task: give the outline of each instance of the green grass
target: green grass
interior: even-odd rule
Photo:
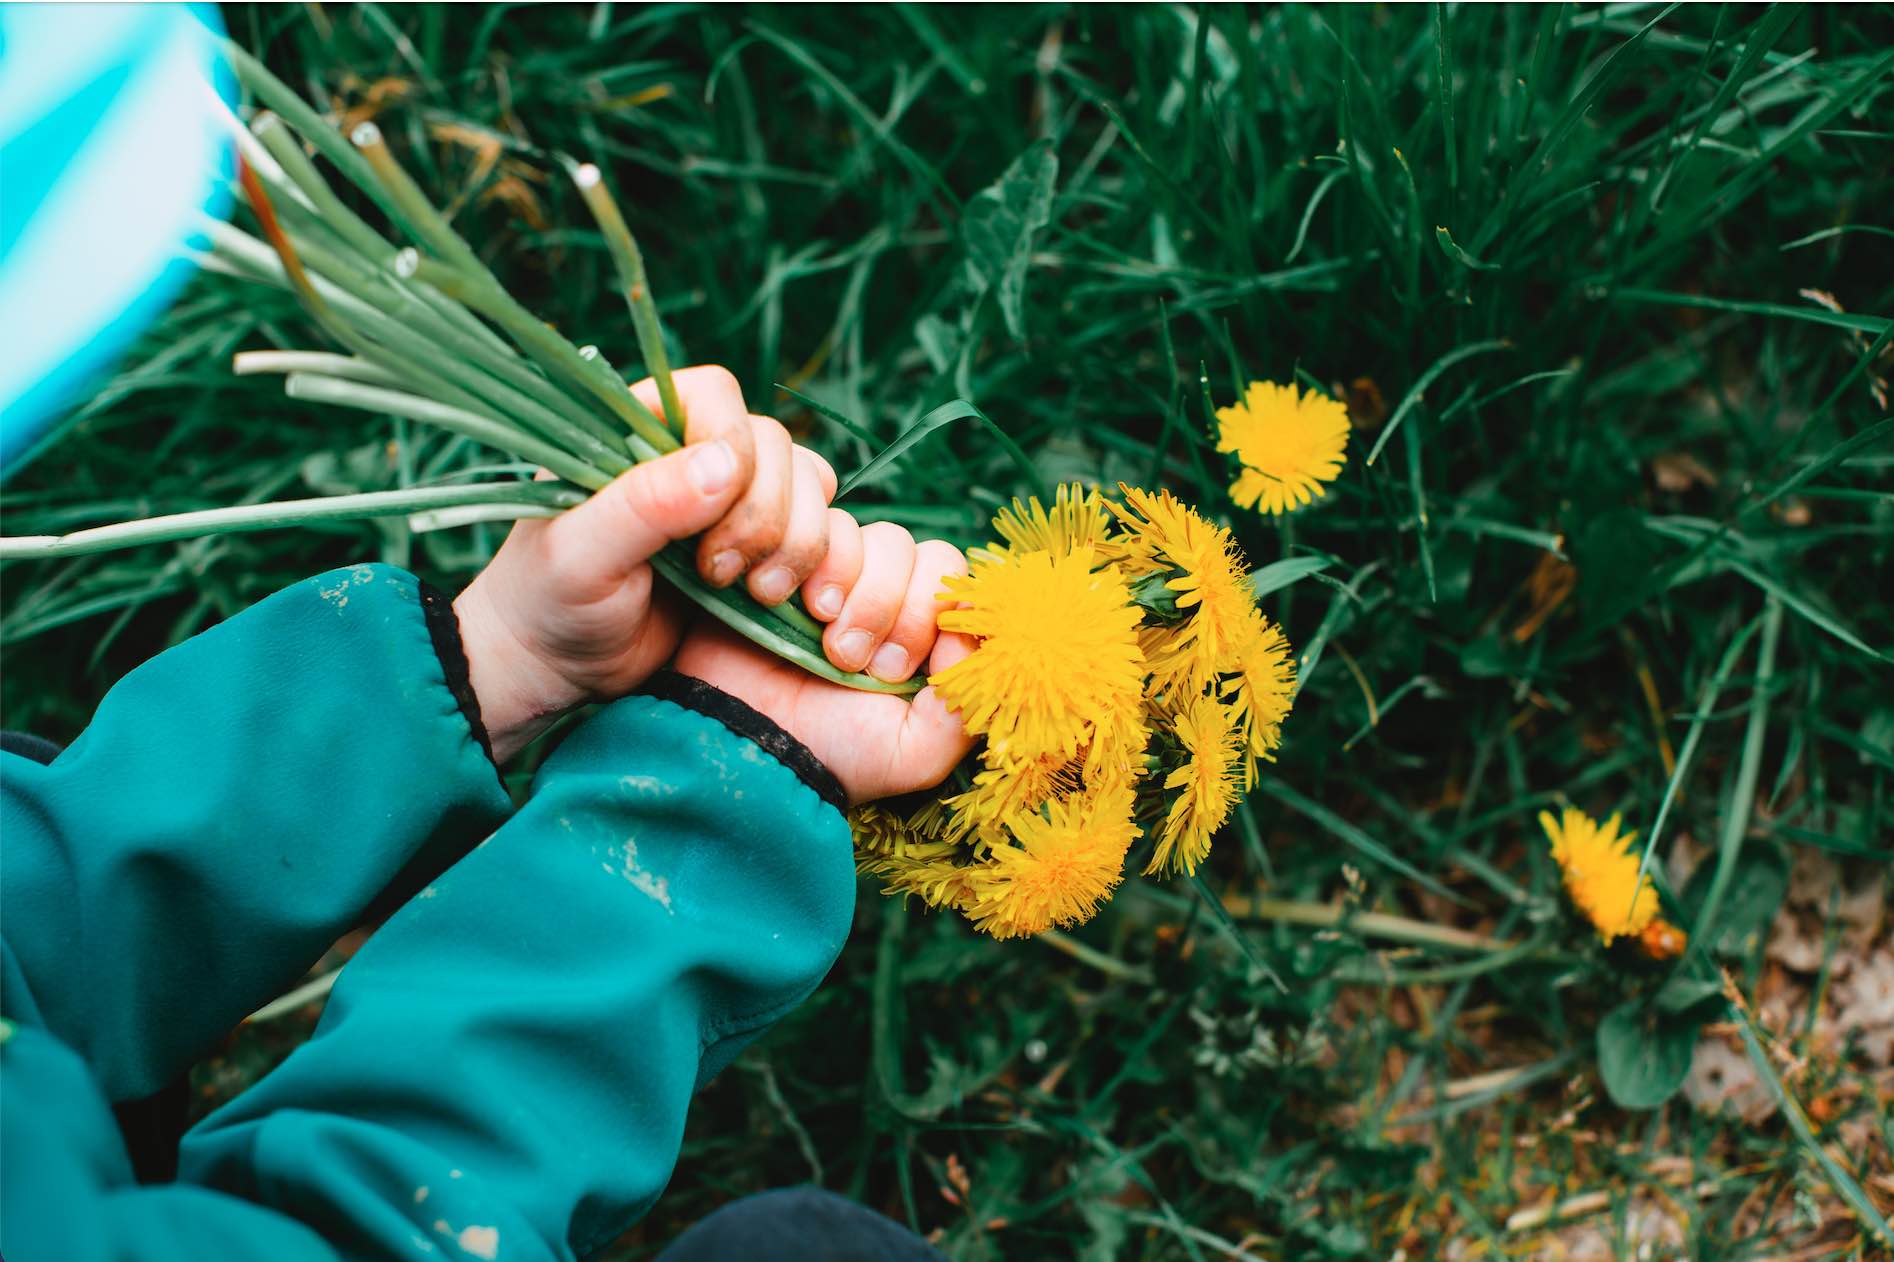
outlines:
[[[1888,6],[1668,7],[1599,7],[352,8],[230,9],[232,33],[311,97],[370,108],[411,170],[527,306],[632,369],[636,345],[607,251],[555,154],[601,163],[639,236],[676,363],[716,360],[847,475],[946,400],[971,399],[1006,432],[949,423],[870,471],[845,503],[966,545],[1003,499],[1058,480],[1163,482],[1234,526],[1253,564],[1321,559],[1266,599],[1306,662],[1281,758],[1196,883],[1135,881],[1066,947],[992,941],[864,892],[855,935],[824,989],[700,1098],[672,1190],[611,1256],[638,1259],[727,1196],[813,1178],[914,1223],[957,1259],[1548,1257],[1547,1227],[1507,1222],[1519,1209],[1598,1192],[1589,1220],[1630,1257],[1632,1200],[1665,1187],[1692,1258],[1868,1257],[1892,1200],[1888,1071],[1792,1027],[1744,1037],[1800,1108],[1752,1127],[1696,1113],[1679,1097],[1650,1112],[1620,1109],[1597,1077],[1598,1028],[1622,1004],[1623,1059],[1650,1083],[1705,1018],[1728,1019],[1718,969],[1751,999],[1772,983],[1759,946],[1796,853],[1826,850],[1852,875],[1894,861],[1894,427],[1886,402],[1894,296],[1894,13]],[[463,439],[283,398],[277,383],[229,375],[232,350],[316,342],[287,297],[204,277],[6,492],[8,534],[260,499],[392,487],[492,463]],[[5,723],[70,740],[111,681],[137,661],[306,573],[369,556],[462,582],[498,541],[492,526],[415,536],[398,522],[202,541],[4,571]],[[1568,801],[1659,836],[1654,871],[1685,833],[1710,849],[1704,878],[1665,894],[1694,947],[1675,967],[1599,949],[1565,906],[1534,815]],[[1280,525],[1231,508],[1205,415],[1251,379],[1295,377],[1358,399],[1350,463],[1326,501]],[[280,1025],[244,1034],[203,1079],[212,1099],[236,1089],[295,1041]],[[1354,906],[1392,921],[1225,917],[1222,898]],[[1498,951],[1427,931],[1444,926],[1517,945]],[[1838,1148],[1839,1126],[1866,1122],[1866,1150]],[[1536,618],[1535,591],[1570,593]]]

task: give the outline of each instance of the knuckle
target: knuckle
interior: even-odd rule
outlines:
[[[738,549],[754,558],[768,555],[780,550],[785,534],[785,524],[781,516],[768,507],[747,501],[727,521],[727,528],[719,533]]]
[[[969,567],[964,553],[953,544],[940,540],[929,540],[919,545],[917,550],[925,559],[931,568],[943,574],[966,574]]]
[[[784,563],[793,571],[804,576],[812,574],[821,567],[827,559],[831,549],[829,540],[825,537],[816,537],[790,544],[784,550]]]
[[[879,634],[891,626],[898,613],[898,600],[865,579],[848,589],[842,613],[833,624],[834,628],[859,627]]]
[[[913,536],[908,529],[896,523],[883,521],[871,523],[861,528],[865,538],[872,538],[878,545],[911,548],[914,544]]]
[[[676,376],[688,377],[694,388],[719,391],[740,389],[738,380],[733,372],[721,364],[702,364],[683,369]]]
[[[853,517],[845,510],[831,507],[826,510],[828,522],[828,534],[833,541],[859,537],[859,530]]]
[[[749,416],[759,441],[767,441],[790,445],[792,441],[788,430],[781,422],[771,417],[755,414]]]
[[[805,446],[798,444],[794,449],[798,458],[804,461],[815,475],[819,483],[831,486],[835,480],[833,465],[821,454]]]
[[[673,472],[649,465],[640,467],[626,483],[623,494],[614,498],[618,529],[633,529],[646,524],[655,525],[678,519],[688,507],[689,500],[681,477],[664,475]]]

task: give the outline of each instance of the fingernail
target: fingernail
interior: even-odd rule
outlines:
[[[838,664],[843,665],[851,669],[857,669],[866,658],[873,638],[869,632],[859,629],[843,632],[837,639],[835,645],[835,652]]]
[[[724,586],[734,581],[743,570],[744,560],[742,554],[733,550],[726,550],[715,555],[711,563],[709,576],[712,583],[718,586]]]
[[[871,667],[871,673],[887,682],[895,682],[905,677],[909,662],[909,654],[904,648],[892,643],[886,643],[875,653]]]
[[[839,586],[831,584],[823,587],[808,597],[808,605],[813,614],[826,619],[832,619],[838,615],[844,602],[844,594]]]
[[[765,602],[771,604],[778,603],[787,597],[795,586],[795,577],[788,569],[778,566],[773,567],[756,578],[755,587],[757,595]]]
[[[737,458],[731,447],[723,439],[696,445],[688,462],[689,476],[699,492],[705,495],[716,494],[729,486],[737,472]]]

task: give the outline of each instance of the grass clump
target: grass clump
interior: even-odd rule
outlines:
[[[671,1192],[611,1256],[639,1258],[728,1195],[812,1177],[913,1222],[956,1258],[1539,1256],[1584,1244],[1716,1259],[1886,1252],[1889,1062],[1866,998],[1883,966],[1894,711],[1890,451],[1890,16],[1886,7],[1218,7],[396,9],[230,10],[232,35],[303,93],[394,137],[417,182],[522,304],[631,371],[636,335],[607,245],[557,158],[585,154],[607,173],[641,246],[671,363],[716,359],[854,479],[845,505],[972,546],[1000,507],[1068,481],[1168,487],[1232,530],[1297,658],[1295,718],[1274,765],[1192,877],[1127,877],[1110,907],[1071,936],[994,944],[956,920],[864,897],[852,942],[826,987],[701,1098]],[[303,403],[225,367],[232,352],[312,344],[294,302],[206,275],[7,489],[5,533],[52,533],[147,513],[465,478],[506,462],[469,438]],[[136,660],[310,571],[373,555],[450,583],[471,573],[499,539],[493,523],[418,534],[403,519],[164,545],[33,570],[5,567],[6,722],[70,739],[108,683]],[[1216,418],[1256,381],[1300,385],[1346,405],[1348,463],[1306,508],[1266,517],[1229,498],[1246,464],[1217,449]],[[1538,815],[1571,807],[1630,830],[1682,953],[1604,942],[1569,904]],[[244,1035],[206,1081],[227,1092],[277,1052],[280,1023]],[[1756,1092],[1713,1112],[1706,1065]]]

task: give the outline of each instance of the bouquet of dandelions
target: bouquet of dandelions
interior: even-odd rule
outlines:
[[[978,638],[976,651],[929,681],[983,744],[943,794],[905,814],[885,804],[862,807],[852,814],[859,870],[884,879],[886,892],[917,896],[932,907],[955,908],[996,938],[1029,935],[1087,920],[1120,881],[1129,851],[1142,835],[1154,841],[1145,873],[1194,873],[1216,834],[1275,748],[1296,687],[1294,667],[1284,635],[1259,610],[1243,561],[1231,535],[1168,494],[1121,486],[1119,500],[1062,486],[1052,507],[1016,501],[993,521],[1003,542],[973,551],[967,576],[948,580],[955,607],[941,613],[940,626]]]
[[[1261,612],[1232,536],[1168,494],[1121,487],[1118,499],[1061,486],[1051,507],[1016,501],[993,522],[1003,542],[973,551],[968,575],[951,581],[941,626],[977,638],[975,652],[929,681],[980,740],[972,756],[928,802],[860,807],[852,816],[858,866],[894,892],[964,913],[978,928],[1003,939],[1086,921],[1112,892],[1139,837],[1152,839],[1146,873],[1195,873],[1216,834],[1276,747],[1296,686],[1288,643]],[[642,406],[595,347],[577,347],[515,302],[400,166],[371,122],[346,137],[246,52],[227,46],[238,76],[267,108],[238,132],[240,192],[262,235],[207,221],[204,266],[295,293],[320,329],[346,352],[255,351],[236,356],[237,373],[283,373],[291,396],[406,418],[460,434],[552,473],[552,479],[503,478],[191,512],[47,536],[0,539],[0,559],[73,556],[147,543],[316,522],[405,514],[419,528],[559,514],[633,464],[677,448],[684,426],[641,258],[596,167],[569,168],[621,273],[641,352],[661,395],[664,419]],[[652,564],[687,599],[762,647],[830,681],[877,692],[912,693],[923,681],[892,684],[834,668],[821,649],[820,628],[791,602],[771,608],[698,579],[687,545],[671,545]],[[398,247],[347,207],[318,170],[304,142],[380,209],[413,243]],[[914,428],[923,432],[947,418],[937,411]]]
[[[937,798],[903,810],[888,802],[859,808],[852,814],[858,870],[883,879],[886,890],[959,911],[995,938],[1025,936],[1084,922],[1117,887],[1134,844],[1151,840],[1145,874],[1195,874],[1218,832],[1256,782],[1260,761],[1272,759],[1299,683],[1285,635],[1256,607],[1257,590],[1231,533],[1169,495],[1121,485],[1116,500],[1073,486],[1060,487],[1050,511],[1034,500],[1000,511],[992,525],[1004,542],[973,550],[968,576],[951,580],[941,627],[977,637],[976,651],[928,681],[982,742]],[[1233,457],[1239,472],[1228,490],[1237,506],[1279,516],[1319,498],[1344,465],[1350,420],[1340,402],[1295,386],[1253,381],[1242,399],[1217,411],[1217,450]]]

